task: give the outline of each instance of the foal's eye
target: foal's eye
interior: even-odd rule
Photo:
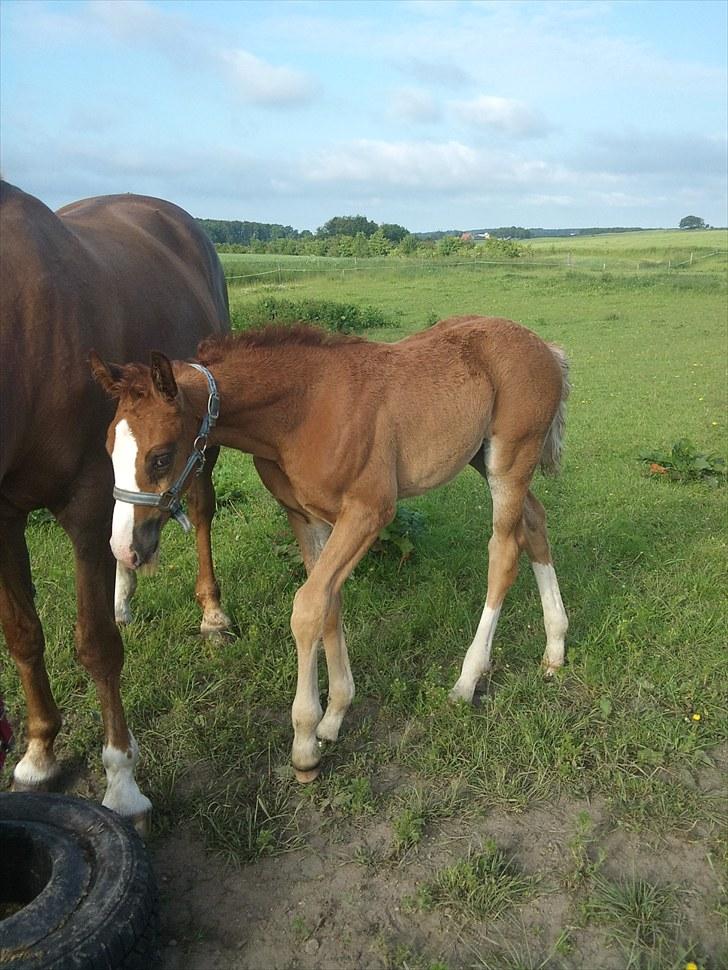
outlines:
[[[168,469],[171,462],[171,453],[162,453],[152,456],[150,461],[150,465],[152,473],[161,473]]]

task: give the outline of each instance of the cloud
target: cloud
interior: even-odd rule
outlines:
[[[227,67],[236,94],[246,102],[269,106],[284,106],[307,103],[312,100],[318,88],[312,79],[303,72],[270,64],[244,50],[237,49],[220,51],[220,58]]]
[[[589,170],[600,170],[622,175],[637,176],[641,175],[694,177],[713,176],[724,180],[728,164],[728,141],[724,135],[714,136],[688,132],[672,132],[627,129],[617,132],[598,132],[591,136],[589,146],[581,155],[580,164]]]
[[[303,177],[313,182],[366,184],[373,187],[386,185],[406,189],[435,189],[442,192],[463,190],[481,190],[486,186],[530,186],[535,179],[544,184],[559,184],[569,178],[569,174],[562,166],[537,159],[521,159],[510,153],[475,148],[454,140],[439,142],[430,140],[414,141],[388,141],[361,139],[322,150],[305,160],[302,169]]]
[[[550,126],[542,116],[522,101],[496,96],[482,95],[473,99],[450,102],[456,114],[463,122],[475,127],[486,128],[517,138],[526,138],[542,136],[550,130]]]
[[[317,81],[305,72],[283,65],[276,65],[243,48],[232,46],[222,32],[214,28],[202,27],[183,15],[177,14],[161,5],[139,0],[124,3],[117,0],[92,0],[83,7],[57,11],[53,8],[41,8],[38,12],[42,19],[44,43],[64,45],[75,42],[87,43],[91,35],[103,44],[109,36],[119,44],[135,49],[144,45],[185,75],[201,75],[211,71],[237,99],[267,107],[289,107],[309,103],[318,91]]]
[[[411,123],[431,123],[440,119],[441,115],[440,107],[434,97],[428,92],[420,88],[404,87],[396,90],[392,93],[391,102],[389,108],[389,113],[391,117]]]

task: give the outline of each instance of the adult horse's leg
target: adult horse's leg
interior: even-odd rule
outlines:
[[[494,438],[490,442],[486,463],[484,467],[493,499],[493,532],[489,544],[488,579],[486,601],[475,636],[466,653],[459,678],[450,692],[450,700],[472,701],[476,685],[481,676],[490,669],[490,657],[493,638],[505,596],[516,578],[520,548],[518,539],[523,516],[524,504],[530,481],[540,453],[540,441],[528,441],[516,447],[513,443]],[[480,472],[482,464],[475,460],[471,462]]]
[[[546,676],[550,676],[564,664],[564,643],[568,625],[568,621],[552,560],[546,527],[546,516],[542,505],[529,489],[526,497],[522,522],[519,538],[519,545],[525,549],[530,559],[541,597],[547,642],[542,663]]]
[[[123,644],[113,614],[114,559],[109,546],[111,522],[110,488],[104,488],[89,471],[86,487],[79,487],[74,498],[56,517],[67,533],[74,547],[76,566],[77,618],[75,637],[78,658],[94,681],[100,704],[104,728],[103,761],[107,778],[107,787],[103,802],[105,806],[130,819],[143,834],[148,831],[152,803],[140,791],[134,776],[139,753],[137,743],[127,725],[120,693],[120,678],[123,661]],[[105,485],[106,473],[105,469],[100,476]]]
[[[337,612],[336,601],[344,582],[354,567],[374,542],[382,526],[391,520],[394,510],[394,499],[377,502],[374,489],[363,489],[363,494],[373,495],[371,501],[349,500],[341,511],[335,526],[307,580],[296,593],[291,619],[291,628],[296,642],[298,658],[298,674],[296,695],[292,707],[292,721],[294,729],[292,760],[298,781],[305,782],[313,780],[319,773],[320,750],[316,737],[316,731],[322,717],[318,688],[317,669],[317,645],[327,626],[327,619],[332,611]]]
[[[326,656],[329,683],[327,709],[316,729],[316,735],[320,740],[336,741],[344,717],[354,697],[354,680],[351,672],[341,616],[341,592],[333,595],[329,610],[324,622],[322,637]],[[306,570],[309,576],[332,531],[330,526],[323,522],[309,522],[290,510],[288,515],[291,526],[297,538]]]
[[[214,572],[211,548],[211,525],[216,506],[214,487],[212,483],[212,472],[219,453],[219,448],[208,448],[206,455],[206,463],[201,473],[193,481],[188,493],[188,503],[190,518],[195,526],[198,562],[198,570],[195,589],[196,598],[203,611],[201,626],[201,632],[205,637],[226,631],[230,628],[230,620],[221,608],[219,587]]]
[[[26,518],[20,514],[0,518],[0,618],[8,647],[18,669],[25,695],[27,707],[27,750],[14,769],[14,787],[18,790],[42,790],[52,786],[60,771],[53,750],[53,744],[61,725],[61,717],[52,694],[44,661],[44,638],[42,628],[33,601],[33,591],[28,552],[24,534]]]

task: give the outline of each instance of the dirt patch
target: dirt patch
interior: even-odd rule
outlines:
[[[398,859],[392,856],[393,830],[389,820],[370,819],[312,825],[306,848],[235,868],[206,853],[199,839],[187,830],[162,838],[152,846],[162,899],[163,967],[167,970],[338,970],[342,968],[391,968],[540,967],[604,970],[624,970],[625,954],[610,936],[609,927],[592,925],[582,905],[589,891],[589,875],[597,871],[606,879],[618,881],[638,877],[686,891],[677,895],[680,913],[673,956],[680,950],[700,958],[699,967],[720,967],[726,940],[719,916],[714,831],[677,836],[624,831],[611,821],[605,801],[564,801],[534,808],[521,814],[496,813],[429,824],[420,842]],[[532,897],[496,920],[469,920],[448,907],[423,908],[418,894],[438,870],[482,848],[490,839],[506,852],[520,871],[538,880]]]

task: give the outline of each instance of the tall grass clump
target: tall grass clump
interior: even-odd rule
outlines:
[[[293,300],[267,296],[254,303],[232,307],[232,325],[234,330],[242,330],[254,328],[270,323],[289,325],[302,322],[316,324],[334,332],[353,333],[375,328],[392,326],[394,322],[390,316],[377,307],[330,300],[302,299]]]

